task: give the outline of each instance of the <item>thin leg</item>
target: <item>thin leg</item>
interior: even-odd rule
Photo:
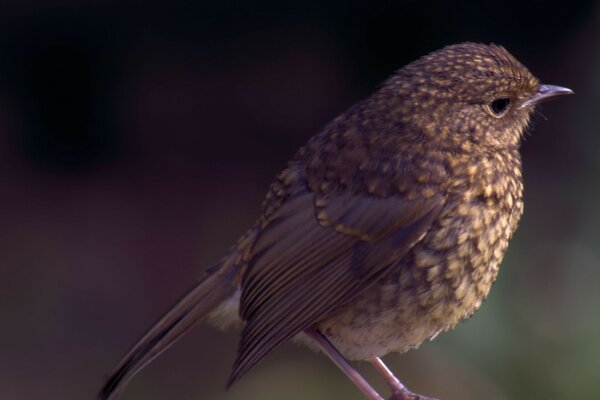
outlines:
[[[316,330],[307,330],[306,333],[322,347],[326,354],[370,400],[384,400],[370,385],[348,362],[329,341],[329,340]]]
[[[394,395],[401,393],[406,393],[408,390],[392,372],[378,356],[370,360],[371,363],[383,377],[388,385],[389,385]]]
[[[384,363],[379,357],[369,360],[371,363],[382,376],[390,387],[392,391],[392,396],[389,400],[436,400],[436,399],[431,398],[414,393],[407,389]]]

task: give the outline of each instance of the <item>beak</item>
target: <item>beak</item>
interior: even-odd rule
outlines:
[[[520,109],[526,108],[554,98],[560,96],[574,94],[572,90],[564,87],[553,85],[540,85],[538,91],[530,98],[523,103],[519,108]]]

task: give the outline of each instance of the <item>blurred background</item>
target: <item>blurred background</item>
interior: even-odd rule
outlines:
[[[471,2],[363,1],[241,2],[127,1],[5,1],[0,8],[0,399],[92,399],[109,372],[132,344],[253,222],[268,184],[298,147],[338,113],[365,96],[403,64],[445,45],[467,40],[503,44],[542,81],[574,88],[576,95],[543,105],[523,146],[526,212],[490,298],[473,318],[416,351],[385,358],[411,389],[445,399],[600,399],[600,3],[589,1]],[[235,354],[237,333],[221,333],[201,325],[131,381],[123,399],[362,399],[362,394],[323,356],[289,344],[271,355],[226,393],[223,387]],[[358,365],[379,389],[386,390],[368,366]]]

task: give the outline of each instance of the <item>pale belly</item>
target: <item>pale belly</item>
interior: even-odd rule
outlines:
[[[350,302],[340,307],[329,316],[315,325],[344,356],[350,359],[359,360],[382,356],[391,352],[404,352],[419,346],[422,342],[432,339],[438,334],[455,326],[459,321],[472,315],[485,299],[496,276],[514,226],[516,226],[500,215],[483,215],[490,210],[482,210],[481,215],[471,215],[471,219],[482,219],[478,222],[440,219],[435,227],[414,248],[392,267],[389,273]],[[221,328],[244,327],[238,313],[241,291],[238,292],[209,315],[209,321]],[[304,334],[299,334],[295,339],[316,348]],[[452,209],[448,214],[457,214]]]
[[[422,342],[432,339],[440,333],[454,327],[459,321],[472,315],[480,306],[487,296],[496,276],[515,224],[509,223],[510,215],[496,214],[482,206],[479,213],[472,213],[467,221],[453,218],[437,220],[437,224],[405,257],[392,267],[390,273],[347,305],[343,306],[318,324],[320,331],[327,336],[340,352],[350,359],[365,359],[382,356],[390,352],[403,352],[418,347]],[[457,210],[451,210],[450,214],[455,216]]]

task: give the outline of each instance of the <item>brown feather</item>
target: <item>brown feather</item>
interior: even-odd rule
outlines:
[[[98,396],[98,400],[112,400],[117,398],[129,380],[146,365],[171,345],[200,320],[234,292],[237,286],[237,276],[236,268],[231,259],[226,259],[209,270],[207,276],[192,289],[145,334],[122,359],[104,385]]]
[[[425,234],[444,203],[441,195],[426,199],[403,200],[399,197],[379,198],[366,195],[319,195],[311,192],[300,182],[296,183],[281,206],[274,212],[255,242],[249,265],[242,282],[243,291],[240,306],[240,315],[246,322],[240,342],[238,355],[227,385],[230,385],[274,348],[323,319],[337,307],[351,300],[384,275],[395,261],[399,259]]]

